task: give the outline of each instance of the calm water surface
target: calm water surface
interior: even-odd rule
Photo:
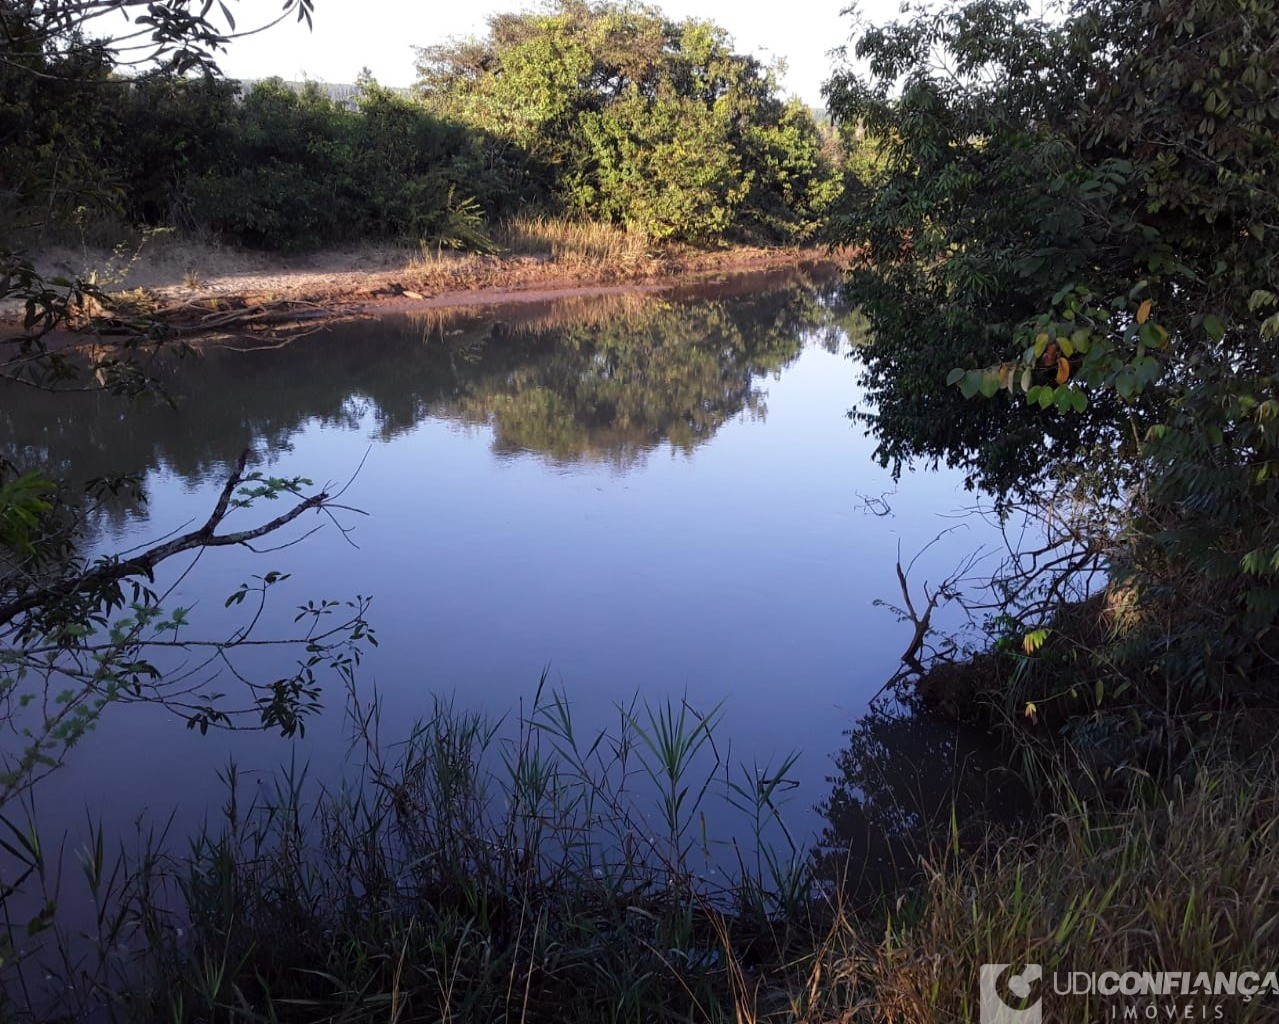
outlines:
[[[871,458],[872,444],[846,414],[861,401],[849,335],[857,327],[829,274],[788,272],[653,295],[613,296],[399,317],[339,325],[279,347],[208,348],[165,371],[178,408],[130,407],[110,398],[58,399],[13,394],[0,413],[10,452],[80,479],[123,468],[145,478],[146,504],[121,501],[99,525],[98,548],[117,551],[203,520],[239,451],[252,447],[270,473],[352,482],[343,500],[368,514],[343,516],[349,537],[329,526],[297,545],[262,556],[239,550],[210,551],[177,583],[173,598],[206,633],[230,621],[222,603],[241,581],[271,569],[291,573],[259,633],[286,632],[295,606],[308,598],[370,596],[380,646],[366,657],[358,681],[381,694],[385,731],[392,740],[441,693],[462,706],[505,715],[531,696],[542,671],[568,695],[583,726],[610,721],[619,701],[685,697],[702,708],[725,702],[720,736],[736,760],[766,760],[801,748],[794,803],[801,818],[827,793],[843,738],[896,665],[910,632],[874,600],[896,597],[895,559],[918,551],[972,501],[946,472],[909,473],[898,486]],[[177,810],[179,824],[197,820],[220,800],[216,771],[234,756],[246,770],[304,758],[321,779],[339,772],[347,751],[338,692],[329,692],[326,711],[299,742],[259,735],[198,735],[154,708],[116,708],[43,790],[42,813],[50,824],[83,822],[86,809],[116,822]],[[982,538],[969,529],[922,559],[917,576],[936,580]],[[273,678],[271,654],[248,657],[245,669]],[[870,514],[864,499],[890,493],[891,516]]]

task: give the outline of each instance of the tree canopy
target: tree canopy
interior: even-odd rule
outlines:
[[[486,159],[522,185],[527,195],[551,197],[579,214],[634,226],[657,238],[705,242],[733,233],[780,239],[809,239],[839,188],[836,172],[824,155],[822,136],[806,108],[781,100],[773,73],[754,58],[736,54],[725,30],[705,21],[672,22],[651,6],[567,0],[547,13],[502,14],[491,19],[488,35],[419,49],[419,93],[435,113],[481,129],[490,136]]]
[[[864,31],[855,48],[867,71],[843,70],[827,86],[832,113],[874,137],[882,159],[880,187],[851,192],[834,232],[845,242],[864,247],[868,258],[851,272],[851,289],[870,319],[874,341],[864,352],[865,377],[876,412],[864,414],[886,462],[945,459],[1000,493],[1042,493],[1046,480],[1067,476],[1099,502],[1121,502],[1124,523],[1105,549],[1106,566],[1137,595],[1144,642],[1130,645],[1128,664],[1203,691],[1229,679],[1241,683],[1273,670],[1279,575],[1276,404],[1279,267],[1279,93],[1279,11],[1258,0],[1081,0],[1053,19],[1034,18],[1020,0],[975,0],[914,12],[907,21]]]

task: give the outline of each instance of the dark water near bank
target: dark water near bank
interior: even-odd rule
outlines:
[[[174,586],[172,603],[188,606],[202,636],[235,626],[223,600],[250,576],[271,570],[292,573],[258,627],[260,636],[289,631],[294,606],[310,598],[370,596],[380,647],[367,653],[358,680],[382,695],[384,731],[391,740],[439,694],[500,717],[529,699],[545,666],[586,727],[609,721],[632,696],[723,706],[724,756],[763,763],[800,749],[791,801],[804,830],[821,826],[812,808],[831,792],[828,776],[846,777],[834,795],[846,828],[856,831],[876,809],[849,811],[848,796],[868,784],[832,758],[897,662],[911,632],[875,599],[897,600],[894,564],[958,522],[961,529],[920,559],[915,578],[937,580],[989,535],[955,514],[973,503],[957,476],[941,471],[907,474],[898,485],[871,459],[873,444],[846,416],[860,402],[854,348],[858,324],[829,273],[788,273],[739,278],[662,295],[612,296],[341,324],[279,346],[208,347],[163,371],[178,408],[129,406],[113,398],[6,393],[0,416],[0,455],[80,480],[123,469],[145,479],[146,504],[121,499],[97,525],[97,547],[104,552],[138,545],[203,521],[240,450],[251,447],[271,474],[351,482],[342,502],[360,510],[293,546],[260,556],[239,549],[208,552]],[[233,757],[246,769],[265,769],[297,756],[322,780],[338,773],[348,750],[338,692],[301,742],[253,734],[201,736],[152,707],[115,708],[41,792],[40,814],[51,829],[83,822],[86,810],[118,824],[177,810],[177,829],[199,821],[221,798],[215,771]],[[882,729],[899,761],[933,787],[963,754],[952,733]],[[266,678],[280,674],[270,652],[244,652],[239,668]]]

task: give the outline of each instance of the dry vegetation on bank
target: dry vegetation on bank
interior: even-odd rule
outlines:
[[[113,302],[106,313],[126,318],[144,314],[188,331],[230,329],[380,309],[435,307],[530,300],[603,288],[661,286],[704,275],[764,269],[838,258],[827,250],[736,246],[710,250],[654,244],[643,235],[612,226],[543,216],[505,220],[495,234],[499,251],[490,255],[441,250],[370,246],[293,256],[268,255],[164,235],[137,238],[113,248],[90,244],[46,246],[36,254],[35,267],[48,277],[79,277],[100,287]],[[16,320],[21,308],[11,303],[0,315]]]

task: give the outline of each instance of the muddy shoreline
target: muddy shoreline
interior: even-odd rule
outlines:
[[[318,254],[303,262],[283,260],[276,266],[233,267],[211,279],[177,281],[161,265],[143,268],[107,291],[110,304],[79,330],[65,333],[65,340],[135,333],[138,322],[159,323],[184,337],[280,330],[338,319],[478,306],[533,303],[600,295],[656,293],[726,278],[823,265],[833,268],[846,261],[847,254],[812,248],[736,248],[718,251],[662,253],[639,262],[589,265],[580,261],[529,257],[455,256],[424,262],[348,253]],[[0,329],[21,331],[20,308],[0,309]]]

